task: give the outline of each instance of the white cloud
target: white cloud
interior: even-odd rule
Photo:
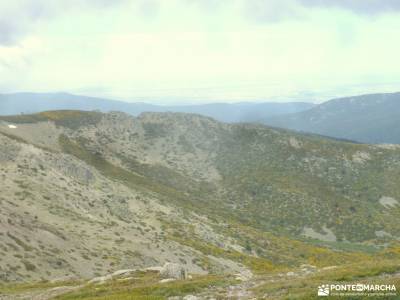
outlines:
[[[347,9],[329,10],[320,5],[309,3],[314,9],[307,9],[294,0],[274,1],[248,0],[217,1],[181,0],[153,0],[119,1],[117,5],[105,6],[106,1],[97,2],[93,10],[91,1],[74,0],[75,6],[61,0],[59,6],[46,6],[51,2],[42,0],[37,2],[45,5],[47,13],[34,18],[34,27],[17,34],[13,43],[0,44],[0,73],[3,89],[38,91],[88,91],[93,95],[135,99],[139,97],[153,97],[190,98],[205,101],[212,99],[242,100],[263,99],[278,96],[288,97],[298,95],[299,99],[311,91],[322,97],[358,91],[364,92],[393,89],[400,74],[400,62],[397,58],[400,48],[400,42],[397,38],[400,20],[395,14],[382,14],[373,19],[361,17]],[[20,14],[32,15],[32,10],[23,4]],[[10,11],[18,8],[9,6]]]

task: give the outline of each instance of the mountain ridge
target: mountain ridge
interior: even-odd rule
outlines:
[[[400,132],[397,130],[400,117],[400,93],[387,93],[385,94],[369,94],[358,96],[348,97],[330,100],[305,111],[296,113],[267,118],[264,123],[270,125],[304,132],[308,132],[357,141],[365,143],[391,143],[396,144],[400,143]]]
[[[300,102],[281,103],[269,102],[253,103],[249,102],[233,103],[216,103],[189,105],[177,105],[167,106],[157,105],[140,102],[135,103],[92,97],[75,95],[67,93],[15,93],[13,94],[0,94],[0,115],[13,115],[23,113],[36,113],[48,110],[73,109],[78,110],[99,110],[104,112],[115,111],[122,111],[130,114],[136,116],[143,112],[151,111],[154,112],[177,112],[196,113],[212,117],[220,121],[227,122],[257,122],[262,121],[265,117],[304,110],[314,106],[310,103]],[[28,106],[31,109],[27,110]]]

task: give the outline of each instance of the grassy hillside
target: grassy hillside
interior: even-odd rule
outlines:
[[[4,272],[0,280],[6,282],[49,280],[73,275],[70,283],[55,284],[63,292],[60,299],[123,299],[135,296],[159,299],[192,293],[205,296],[208,291],[223,298],[242,289],[254,296],[268,295],[272,299],[284,298],[294,291],[306,299],[313,293],[314,286],[324,281],[353,281],[363,278],[380,281],[384,273],[392,280],[398,272],[398,250],[400,206],[400,149],[394,146],[376,146],[352,143],[249,124],[224,124],[203,116],[174,113],[147,113],[136,118],[120,113],[101,114],[96,112],[57,111],[26,116],[0,117],[0,175],[2,179],[0,249],[0,266]],[[169,260],[183,265],[194,275],[193,280],[163,284],[156,273],[143,271],[145,267],[164,264]],[[140,268],[140,272],[130,279],[108,282],[104,286],[86,285],[87,279],[127,268]],[[43,282],[36,285],[5,285],[0,292],[8,295],[50,290],[54,285]],[[254,275],[246,282],[237,281],[234,273]],[[9,123],[16,124],[18,128],[8,128]]]
[[[385,240],[391,236],[395,237],[399,231],[398,217],[400,212],[397,199],[400,199],[399,176],[400,151],[396,148],[388,148],[337,141],[317,136],[303,135],[283,130],[272,129],[256,125],[226,125],[196,115],[174,114],[146,114],[136,119],[123,115],[103,115],[99,113],[82,113],[74,111],[58,111],[29,116],[7,117],[3,120],[23,123],[40,121],[45,119],[68,129],[84,129],[77,131],[68,131],[58,137],[61,149],[95,168],[102,174],[112,180],[117,180],[132,188],[140,187],[157,193],[161,199],[192,209],[199,209],[208,214],[214,214],[260,229],[287,235],[298,235],[306,232],[325,237],[333,241],[343,241],[356,242]],[[394,199],[392,210],[385,203],[386,199]],[[384,232],[385,237],[379,236],[378,232]]]
[[[336,241],[360,242],[379,239],[375,232],[384,232],[395,237],[399,230],[397,201],[400,197],[400,191],[398,182],[400,151],[396,148],[390,149],[327,139],[316,136],[305,136],[282,130],[276,130],[254,125],[222,125],[212,120],[193,115],[167,114],[149,114],[134,122],[133,128],[125,127],[120,133],[116,131],[106,132],[99,128],[94,139],[84,139],[80,134],[70,137],[86,151],[86,158],[80,153],[73,154],[91,164],[96,164],[95,160],[90,161],[87,157],[95,155],[87,149],[97,149],[99,156],[111,158],[121,169],[110,176],[127,178],[126,169],[140,177],[127,180],[129,184],[144,185],[173,201],[185,206],[190,205],[207,213],[217,212],[217,214],[260,229],[292,235],[302,234],[304,230],[313,231],[323,235],[332,232],[331,237]],[[158,163],[142,162],[138,158],[150,153]],[[206,180],[210,168],[219,175],[217,180]],[[393,209],[389,209],[382,201],[387,198],[395,200]],[[204,180],[197,180],[195,172],[204,175]],[[208,165],[209,169],[204,171],[204,165]],[[196,161],[201,156],[202,161]]]

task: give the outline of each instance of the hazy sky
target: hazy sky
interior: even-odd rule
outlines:
[[[342,95],[400,90],[400,0],[152,0],[0,0],[0,92],[29,91],[43,92],[66,91],[97,96],[168,103],[182,101],[193,102],[208,102],[212,100],[241,101],[276,100],[319,100]]]

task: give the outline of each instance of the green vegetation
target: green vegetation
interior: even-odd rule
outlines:
[[[95,125],[101,120],[102,114],[98,112],[88,112],[69,110],[62,110],[58,111],[48,111],[36,114],[24,114],[16,116],[0,116],[0,120],[12,123],[18,124],[31,123],[35,123],[47,121],[53,121],[56,125],[66,127],[72,129],[77,129],[84,126]]]
[[[205,255],[210,255],[223,258],[232,260],[242,264],[246,266],[256,274],[263,273],[271,272],[274,268],[273,264],[267,260],[249,255],[244,254],[238,251],[232,250],[233,249],[227,250],[216,246],[199,241],[194,238],[189,239],[188,237],[183,238],[173,237],[173,236],[169,238],[178,242],[183,245],[191,247],[199,251]],[[208,270],[212,272],[212,269]]]
[[[145,137],[148,138],[152,139],[162,137],[166,135],[167,133],[167,131],[165,129],[163,124],[159,123],[146,123],[142,125],[145,132]]]
[[[16,283],[0,284],[0,296],[5,294],[10,295],[39,291],[42,291],[48,289],[54,288],[60,286],[60,284],[63,286],[77,286],[81,284],[83,282],[77,281],[65,281],[59,282],[39,281],[41,282],[23,283]]]
[[[121,181],[128,186],[135,188],[141,187],[159,194],[162,200],[173,202],[190,210],[200,210],[205,214],[230,220],[264,231],[271,231],[287,236],[298,236],[303,233],[304,228],[309,228],[322,235],[326,234],[324,228],[329,228],[337,242],[345,241],[356,243],[376,239],[375,231],[380,230],[395,235],[400,229],[397,220],[400,216],[399,210],[386,211],[379,201],[380,197],[387,196],[400,199],[400,186],[392,180],[400,175],[400,169],[391,167],[392,161],[400,161],[400,151],[372,148],[366,145],[337,141],[310,135],[306,136],[282,130],[273,130],[260,126],[246,124],[242,125],[232,125],[229,131],[218,127],[208,128],[208,123],[201,123],[195,135],[182,135],[178,129],[176,134],[167,117],[168,129],[162,126],[162,121],[155,123],[150,121],[143,123],[145,141],[150,136],[162,141],[167,146],[174,138],[182,154],[192,153],[201,146],[201,150],[214,154],[213,159],[207,162],[216,167],[223,180],[212,184],[184,175],[173,167],[167,167],[157,164],[143,164],[122,153],[114,153],[123,166],[113,165],[99,153],[87,150],[105,147],[97,141],[89,141],[83,137],[73,140],[65,136],[60,136],[60,143],[64,151],[94,166],[110,179]],[[183,118],[178,120],[190,128],[190,118]],[[100,132],[98,136],[108,140],[116,138]],[[366,155],[366,159],[356,162],[359,155]],[[160,151],[170,151],[169,146]],[[209,143],[211,137],[215,142]]]
[[[393,168],[390,163],[400,160],[400,152],[382,149],[374,149],[369,146],[335,141],[316,137],[306,137],[286,131],[274,132],[267,129],[248,125],[236,125],[231,135],[223,135],[215,163],[223,177],[223,185],[226,189],[225,208],[234,203],[238,208],[229,212],[242,222],[262,230],[278,232],[295,236],[302,233],[303,228],[310,227],[322,234],[324,226],[332,230],[338,241],[345,240],[352,242],[357,242],[375,239],[376,227],[394,234],[397,230],[399,210],[387,212],[379,203],[379,199],[384,195],[400,199],[400,188],[393,184],[393,172],[398,172],[398,168]],[[367,159],[358,162],[353,160],[360,153],[367,153]],[[296,147],[290,146],[290,139],[295,139]]]
[[[181,280],[165,283],[160,283],[160,278],[156,272],[144,272],[138,271],[128,278],[115,279],[100,285],[92,284],[82,284],[82,282],[65,282],[53,283],[41,282],[34,284],[28,284],[0,286],[0,293],[15,294],[39,291],[43,292],[57,286],[70,287],[74,290],[55,297],[59,300],[70,300],[74,299],[93,300],[164,299],[175,296],[184,296],[190,294],[202,294],[215,296],[225,299],[229,288],[241,283],[229,276],[208,275],[198,276],[188,280]],[[250,290],[256,298],[271,299],[317,299],[317,286],[324,284],[351,284],[355,283],[378,284],[393,284],[399,287],[400,277],[391,275],[400,272],[400,260],[371,259],[361,264],[357,263],[328,267],[308,274],[287,276],[282,273],[271,273],[257,276],[257,284]],[[375,299],[373,296],[368,299]]]
[[[160,279],[156,273],[150,272],[137,272],[134,279],[122,280],[115,280],[100,286],[93,285],[89,285],[75,292],[69,293],[58,297],[55,299],[64,300],[82,299],[87,300],[113,300],[148,299],[166,299],[172,296],[179,296],[198,293],[204,291],[206,291],[212,287],[222,286],[226,286],[235,282],[232,278],[225,276],[208,275],[206,276],[197,276],[192,279],[188,280],[175,281],[166,283],[159,283]]]
[[[332,267],[306,277],[296,277],[289,280],[286,278],[279,279],[264,284],[254,289],[255,294],[262,298],[266,294],[265,299],[318,299],[317,294],[317,287],[323,284],[338,284],[342,283],[349,284],[357,283],[376,284],[392,284],[399,286],[400,282],[400,278],[391,275],[400,271],[400,260],[374,260],[365,262],[361,264],[352,264],[341,266]],[[382,297],[368,297],[368,299],[382,299]],[[328,297],[331,299],[341,299],[344,297]],[[387,299],[398,299],[395,297],[390,297]]]
[[[154,261],[161,266],[167,258],[190,267],[195,264],[212,275],[196,276],[190,280],[161,283],[156,272],[138,272],[128,279],[114,279],[102,285],[85,285],[58,297],[62,299],[164,299],[171,296],[201,293],[238,284],[230,275],[220,275],[224,272],[251,271],[261,284],[253,289],[257,296],[267,295],[272,299],[315,296],[316,285],[326,282],[350,282],[358,280],[373,280],[379,282],[385,276],[391,279],[399,271],[400,247],[394,243],[400,231],[400,211],[397,202],[400,198],[400,150],[352,143],[247,124],[227,125],[197,116],[172,114],[129,120],[128,116],[116,115],[99,123],[105,115],[93,112],[58,111],[32,115],[7,117],[10,122],[28,122],[51,121],[64,130],[58,140],[62,152],[37,151],[32,147],[25,147],[12,168],[5,168],[1,175],[6,181],[12,171],[18,174],[7,183],[13,187],[1,201],[10,217],[8,223],[16,227],[11,233],[4,231],[1,252],[16,251],[6,268],[11,275],[5,279],[16,280],[40,271],[44,264],[54,266],[60,273],[73,270],[81,261],[95,277],[128,266],[147,265]],[[54,244],[38,241],[36,235],[29,236],[30,226],[36,230],[45,230]],[[94,178],[86,184],[74,179],[81,172]],[[77,249],[60,249],[59,244],[77,245]],[[38,283],[32,290],[51,288],[44,283]],[[66,166],[57,165],[58,154],[63,156]],[[309,273],[301,273],[305,264],[313,270]],[[28,161],[33,158],[37,165],[29,167]],[[41,173],[50,174],[49,179],[41,178]],[[12,148],[5,157],[14,157]],[[158,261],[154,253],[164,253]],[[18,143],[27,141],[11,136]],[[44,278],[59,274],[49,272]],[[54,188],[47,180],[54,179]],[[42,260],[47,254],[51,261]],[[386,205],[381,199],[390,199]]]
[[[72,155],[80,159],[99,170],[103,175],[113,180],[119,181],[132,188],[145,188],[165,196],[185,198],[182,193],[174,189],[157,182],[151,178],[145,177],[139,174],[131,172],[123,168],[116,166],[109,162],[99,153],[93,153],[85,148],[85,140],[74,141],[70,140],[66,135],[60,135],[59,142],[64,152]]]

